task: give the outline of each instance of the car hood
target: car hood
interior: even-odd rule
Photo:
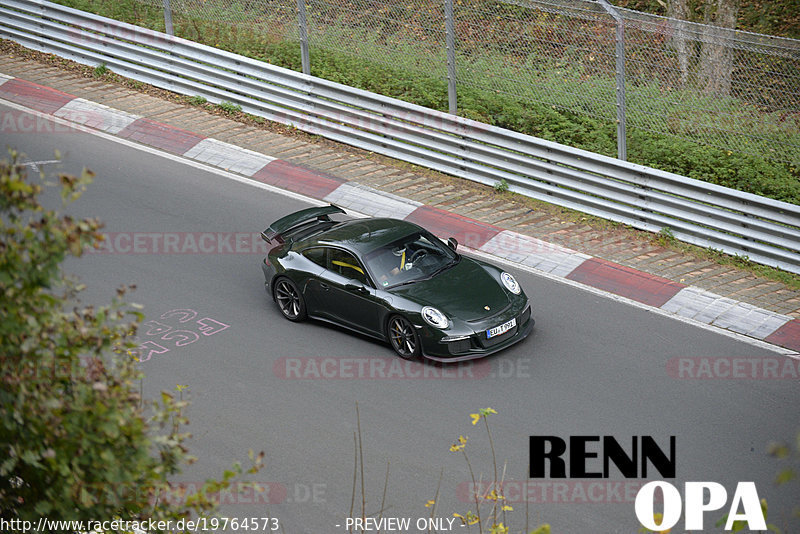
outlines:
[[[507,293],[496,278],[480,264],[470,258],[462,256],[458,264],[440,273],[433,278],[402,286],[389,290],[392,294],[408,298],[422,305],[432,305],[450,317],[470,321],[479,320],[496,314],[507,306],[510,301]]]

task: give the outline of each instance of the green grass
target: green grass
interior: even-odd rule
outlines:
[[[108,72],[110,72],[105,63],[104,63],[97,65],[94,69],[93,73],[94,77],[101,78],[105,76]]]
[[[196,96],[189,97],[188,96],[186,100],[188,104],[195,106],[202,106],[206,104],[208,100],[204,97],[200,95],[194,95]]]
[[[798,128],[788,127],[776,113],[765,113],[744,107],[737,99],[715,99],[681,91],[658,100],[661,90],[656,84],[643,84],[628,92],[631,106],[658,108],[657,116],[665,116],[673,135],[653,134],[645,116],[637,124],[636,114],[629,113],[629,122],[641,127],[628,129],[628,160],[704,181],[800,205],[800,170],[798,166],[743,152],[725,149],[725,139],[711,137],[706,145],[690,139],[702,129],[705,135],[724,119],[730,129],[794,136],[794,143],[800,145]],[[485,85],[482,75],[493,83],[493,90],[461,83],[458,90],[459,115],[501,127],[613,157],[617,154],[613,99],[613,89],[605,79],[587,87],[587,74],[578,62],[553,62],[542,68],[543,58],[532,55],[518,65],[488,54],[461,59],[460,78]],[[430,72],[430,65],[444,65],[444,51],[430,44],[397,40],[383,42],[370,30],[326,28],[325,40],[332,48],[311,47],[311,71],[315,76],[447,112],[447,83],[441,72]],[[249,21],[270,29],[271,33],[260,33],[245,26],[212,23],[202,18],[174,15],[175,35],[298,71],[302,70],[299,45],[291,39],[291,23],[280,19],[281,13],[261,14],[259,19]],[[131,0],[62,0],[62,4],[163,31],[163,10]],[[214,16],[236,20],[254,19],[240,4],[233,3],[231,8]],[[584,93],[577,113],[569,95],[576,94],[578,86]],[[356,51],[340,49],[342,43],[358,42]],[[509,85],[505,79],[520,79],[526,82],[522,87]],[[389,54],[398,61],[387,65],[385,58]],[[703,116],[696,109],[716,110]],[[769,153],[769,148],[757,147],[753,150]]]
[[[501,193],[505,192],[509,190],[509,185],[505,179],[501,179],[501,180],[495,183],[493,187],[496,192]]]
[[[229,115],[234,115],[243,110],[240,105],[227,101],[223,101],[216,105],[220,110]]]

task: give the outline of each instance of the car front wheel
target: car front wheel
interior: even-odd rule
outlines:
[[[275,300],[283,316],[292,321],[303,321],[306,317],[306,309],[303,297],[296,285],[293,281],[286,277],[282,277],[275,282],[274,290]]]
[[[389,320],[387,328],[388,333],[388,337],[392,347],[399,356],[407,360],[412,360],[417,359],[421,351],[419,341],[419,337],[414,327],[410,321],[404,317],[399,315],[395,315]]]

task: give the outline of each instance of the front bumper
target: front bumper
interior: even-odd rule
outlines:
[[[532,316],[530,305],[527,302],[523,310],[511,310],[506,314],[481,323],[474,328],[471,333],[465,333],[461,335],[442,335],[438,336],[422,333],[422,355],[427,359],[439,362],[457,362],[480,358],[484,357],[505,349],[525,339],[532,331],[535,321]],[[486,333],[488,329],[502,324],[512,318],[516,318],[517,325],[505,333],[492,338],[487,338]]]

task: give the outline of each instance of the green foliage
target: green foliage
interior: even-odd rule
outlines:
[[[101,223],[95,219],[77,220],[44,207],[38,200],[44,186],[28,179],[14,152],[0,163],[0,370],[0,513],[4,519],[34,520],[45,515],[52,519],[114,518],[124,513],[123,520],[178,519],[189,514],[206,516],[215,510],[214,493],[230,486],[241,467],[226,472],[220,481],[209,480],[197,494],[175,497],[167,479],[193,460],[183,443],[189,435],[181,431],[186,422],[183,412],[187,403],[165,391],[156,403],[143,403],[137,388],[142,376],[135,364],[132,337],[142,316],[137,306],[124,303],[125,287],[120,288],[110,305],[98,307],[76,305],[81,285],[61,273],[61,263],[69,256],[79,257],[87,247],[99,247]],[[63,204],[76,200],[93,177],[86,170],[80,176],[58,175]],[[254,472],[260,467],[261,456],[252,455]]]
[[[495,183],[493,187],[495,191],[500,193],[505,192],[509,190],[509,185],[505,179],[501,179],[501,180]]]
[[[109,72],[110,72],[105,63],[100,63],[102,64],[97,65],[94,70],[93,73],[94,77],[100,78],[104,76]]]
[[[662,227],[658,233],[657,242],[662,246],[669,246],[675,242],[675,237],[672,231],[669,227]]]
[[[196,106],[200,106],[204,105],[208,102],[207,101],[205,97],[198,95],[193,96],[188,98],[188,103],[191,105]]]
[[[217,107],[224,112],[229,115],[233,115],[237,113],[243,111],[240,105],[228,101],[224,101],[217,104]]]
[[[613,110],[595,109],[601,103],[588,101],[582,103],[585,113],[569,112],[576,90],[571,84],[585,76],[566,76],[567,69],[580,69],[580,61],[552,65],[522,89],[481,90],[465,83],[458,86],[458,112],[461,116],[611,157],[617,156],[616,127],[614,121],[597,118],[615,116]],[[656,134],[643,127],[628,129],[628,159],[633,162],[712,183],[800,205],[800,168],[776,160],[739,153],[687,140],[693,132],[677,129],[672,136]],[[354,20],[348,32],[358,32],[359,49],[346,52],[314,47],[311,56],[311,74],[325,79],[443,111],[448,109],[447,80],[430,76],[431,55],[443,66],[442,52],[421,39],[414,43],[402,44],[402,39],[393,39],[392,48],[403,48],[397,57],[427,57],[417,65],[405,60],[390,65],[365,58],[386,56],[386,48],[374,32],[359,29]],[[282,41],[244,25],[224,24],[209,19],[209,5],[201,15],[174,13],[175,35],[297,71],[301,70],[300,46],[295,42]],[[137,0],[60,0],[63,4],[154,29],[163,29],[163,12]],[[512,79],[534,70],[523,65],[504,65],[503,56],[493,56],[488,52],[486,57],[465,59],[464,67],[473,77],[491,73]],[[784,119],[767,114],[735,113],[743,107],[732,100],[729,111],[738,123],[727,127],[749,131],[756,123],[765,127]],[[718,118],[712,115],[679,121],[683,108],[677,107],[668,112],[677,124],[714,123]],[[527,92],[534,92],[554,103],[548,106],[537,102],[537,96]],[[639,9],[647,9],[649,0],[629,2]],[[326,30],[326,40],[335,41],[335,37],[327,34],[340,30],[331,25]],[[403,11],[404,6],[388,4],[385,9]],[[224,20],[231,15],[220,12],[210,14]],[[518,6],[508,5],[501,8],[514,12]],[[655,88],[653,98],[662,98],[660,90]],[[681,101],[685,96],[674,95],[670,100]],[[245,13],[239,13],[239,20],[249,20]],[[527,61],[544,61],[544,58],[528,58]],[[251,14],[260,18],[271,14]]]
[[[800,39],[800,12],[797,8],[796,0],[740,0],[739,4],[737,28],[750,32],[766,34],[795,39]],[[616,0],[611,3],[617,6],[665,16],[667,3],[663,0]],[[691,22],[703,22],[703,16],[704,0],[689,0],[687,4]]]
[[[673,138],[660,138],[633,130],[630,134],[629,157],[638,163],[723,186],[796,204],[800,203],[800,171],[794,166],[776,164],[754,156],[736,153],[716,147],[696,144],[686,140]]]

